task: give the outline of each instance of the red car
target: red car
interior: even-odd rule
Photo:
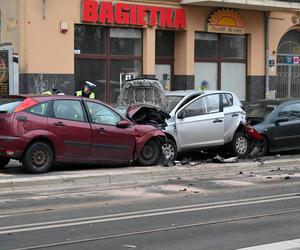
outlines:
[[[10,96],[0,99],[0,167],[6,166],[12,158],[20,160],[25,170],[31,173],[40,173],[48,171],[54,162],[67,163],[112,163],[129,164],[136,161],[142,165],[152,165],[157,163],[161,156],[161,145],[165,138],[164,133],[159,129],[150,125],[138,125],[125,118],[111,107],[99,101],[79,97],[54,95],[56,96]]]

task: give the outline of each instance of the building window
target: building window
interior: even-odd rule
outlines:
[[[112,28],[111,28],[110,29],[110,51],[111,55],[120,55],[137,56],[141,56],[142,54],[142,37],[141,30],[135,29]]]
[[[142,32],[140,29],[126,28],[114,28],[92,25],[87,25],[77,24],[75,27],[74,53],[75,57],[75,84],[76,90],[82,88],[86,80],[90,81],[96,84],[95,92],[96,98],[108,103],[115,104],[119,95],[123,80],[127,78],[127,74],[131,77],[137,77],[142,75]]]
[[[195,36],[195,58],[204,59],[217,59],[218,57],[218,38],[217,34],[203,33],[196,33]]]
[[[247,46],[246,43],[246,36],[244,35],[220,34],[197,32],[195,34],[195,89],[201,89],[201,86],[204,81],[208,82],[208,89],[221,89],[235,92],[241,100],[245,100],[246,96],[246,51]]]

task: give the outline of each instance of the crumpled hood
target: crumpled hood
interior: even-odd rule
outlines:
[[[170,118],[169,114],[168,114],[154,106],[146,105],[132,105],[128,107],[126,114],[127,118],[128,118],[138,124],[146,124],[155,126],[161,128],[165,128],[163,127],[167,126],[166,120]]]
[[[145,105],[150,105],[155,107],[165,112],[166,104],[166,97],[162,86],[159,81],[155,79],[150,79],[144,78],[142,79],[134,79],[124,82],[122,86],[118,100],[118,106],[128,107],[132,105],[136,105],[140,104]]]

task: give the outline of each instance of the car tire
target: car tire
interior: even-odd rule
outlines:
[[[230,144],[231,146],[231,152],[236,156],[243,157],[247,155],[249,150],[249,142],[247,137],[246,136],[243,132],[237,131],[234,135],[232,140]]]
[[[166,160],[168,161],[172,161],[176,160],[177,154],[177,147],[175,143],[172,139],[168,139],[170,140],[166,140],[168,141],[162,145],[162,153],[163,153]]]
[[[22,164],[25,171],[31,173],[35,174],[47,172],[49,170],[53,163],[54,157],[52,148],[47,144],[43,142],[35,142],[28,147],[22,160]]]
[[[7,166],[10,161],[10,158],[6,157],[0,157],[0,168],[5,168],[3,167]]]
[[[140,153],[139,158],[138,156],[137,162],[139,165],[146,166],[154,165],[158,163],[160,159],[161,155],[161,149],[158,143],[154,140],[149,140],[151,141],[146,142],[144,146],[144,147]]]

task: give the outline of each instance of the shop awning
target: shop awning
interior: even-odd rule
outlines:
[[[300,11],[300,0],[276,1],[278,0],[181,0],[181,4],[184,5],[193,5],[204,6],[217,7],[234,8],[254,10],[267,11],[286,11],[290,10],[295,11]]]

